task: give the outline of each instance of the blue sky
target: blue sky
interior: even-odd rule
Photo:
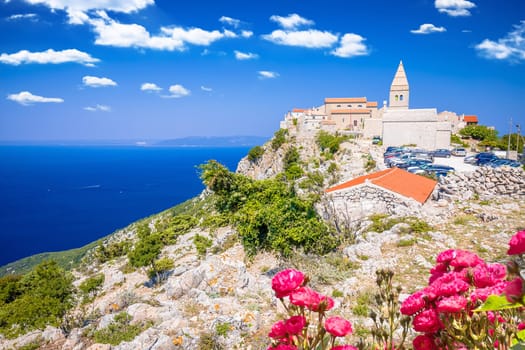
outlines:
[[[119,139],[167,139],[187,136],[272,135],[285,113],[295,107],[305,108],[321,105],[325,97],[365,97],[380,104],[388,97],[388,90],[399,61],[403,60],[411,90],[411,108],[434,108],[479,116],[481,124],[496,126],[501,135],[509,132],[509,119],[525,128],[525,0],[490,0],[306,1],[289,0],[248,2],[235,1],[107,0],[0,0],[0,141],[96,140]]]

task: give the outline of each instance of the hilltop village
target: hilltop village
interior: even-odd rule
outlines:
[[[409,105],[410,97],[410,89],[406,73],[402,62],[400,62],[390,87],[388,106],[386,100],[380,109],[377,101],[370,101],[365,97],[325,98],[323,105],[307,109],[296,108],[286,114],[283,120],[280,124],[280,128],[288,130],[293,133],[306,134],[315,134],[321,130],[333,133],[349,134],[366,138],[377,136],[381,137],[384,146],[398,146],[412,144],[430,150],[450,147],[450,135],[467,125],[478,124],[477,116],[469,115],[459,115],[453,112],[446,111],[438,113],[436,108],[411,109]]]

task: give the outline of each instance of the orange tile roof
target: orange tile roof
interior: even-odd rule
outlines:
[[[369,114],[371,110],[367,109],[335,109],[331,111],[331,114]]]
[[[434,189],[437,181],[421,176],[413,174],[398,168],[392,168],[359,177],[346,182],[327,189],[326,193],[349,188],[365,183],[366,180],[375,185],[390,191],[395,192],[403,196],[411,198],[422,204],[426,201]]]
[[[366,103],[366,107],[376,107],[378,106],[378,102],[374,101],[375,102],[368,102]]]
[[[366,97],[358,97],[356,98],[325,98],[325,104],[330,103],[366,103],[367,101]]]
[[[332,120],[323,120],[321,123],[321,124],[326,125],[336,125],[336,122]]]
[[[477,116],[473,115],[468,115],[470,116],[465,115],[463,119],[466,122],[472,122],[477,123],[478,121],[478,120]]]
[[[292,112],[297,113],[302,113],[306,111],[305,109],[295,108],[292,110]]]

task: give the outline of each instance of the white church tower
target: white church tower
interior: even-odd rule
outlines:
[[[400,61],[399,65],[390,88],[389,107],[391,109],[409,109],[409,86],[405,71],[403,65],[402,61]]]

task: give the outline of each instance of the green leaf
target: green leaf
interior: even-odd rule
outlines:
[[[525,340],[525,329],[522,330],[516,333],[516,338],[520,341],[524,342]]]
[[[505,296],[490,295],[485,302],[485,303],[480,306],[477,309],[473,310],[477,312],[482,311],[491,311],[518,308],[522,306],[520,303],[509,303]]]

